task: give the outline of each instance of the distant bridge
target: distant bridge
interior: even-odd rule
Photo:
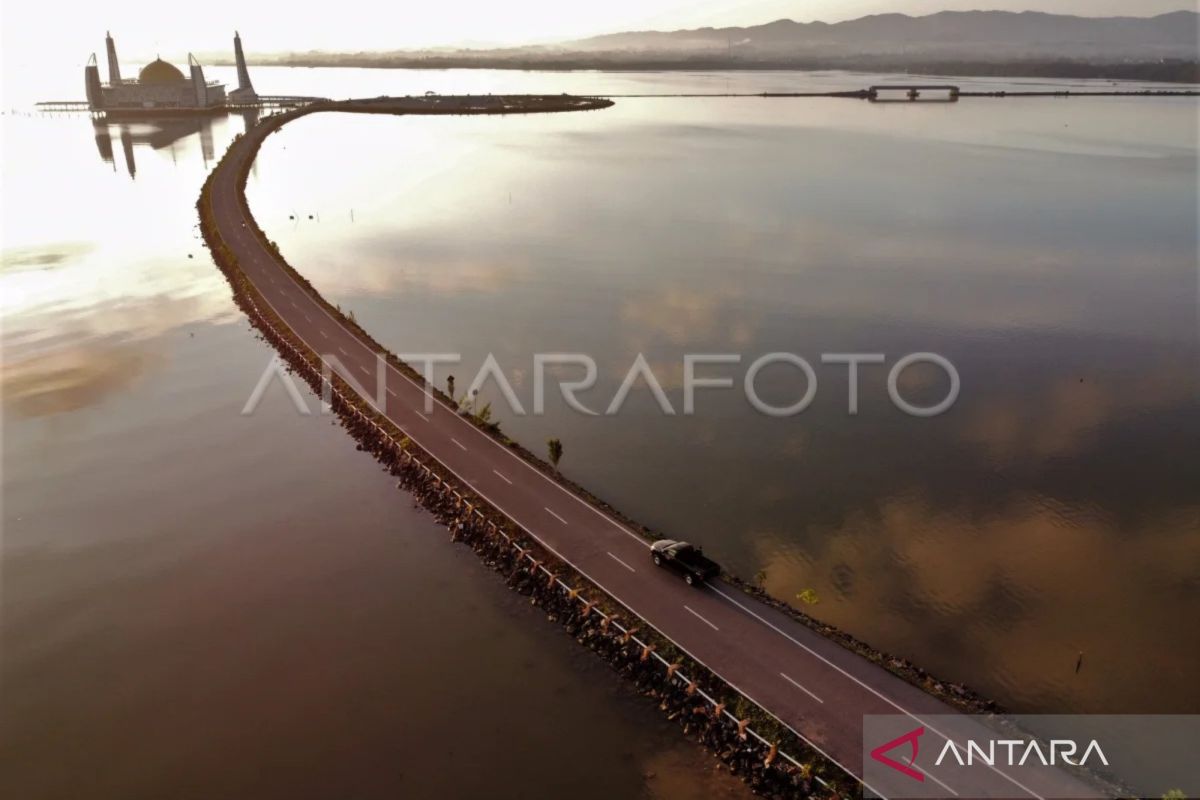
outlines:
[[[957,85],[939,84],[889,84],[870,86],[867,91],[867,99],[873,102],[914,102],[920,100],[925,92],[935,93],[935,98],[925,98],[925,102],[957,102],[960,95],[960,89]],[[902,97],[893,97],[893,93],[901,93]]]

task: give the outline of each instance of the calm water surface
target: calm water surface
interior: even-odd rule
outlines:
[[[696,416],[663,418],[640,387],[617,417],[577,417],[552,397],[543,418],[496,411],[506,431],[537,451],[549,435],[565,441],[564,471],[645,523],[701,542],[733,570],[787,599],[813,589],[812,613],[1022,710],[1195,711],[1200,513],[1197,502],[1196,111],[1194,101],[1012,101],[889,108],[845,101],[625,100],[603,113],[518,119],[309,117],[269,140],[249,186],[255,212],[295,265],[396,352],[461,350],[460,382],[493,352],[529,406],[533,351],[587,351],[600,362],[600,380],[585,401],[603,408],[637,352],[645,353],[679,407],[683,352],[798,352],[817,364],[818,399],[798,418],[763,419],[733,392],[701,392]],[[691,797],[738,790],[713,778],[709,761],[436,529],[328,419],[298,415],[277,384],[253,417],[238,414],[268,361],[196,236],[194,202],[202,178],[244,120],[94,127],[90,119],[3,117],[3,523],[0,769],[8,794],[25,797],[230,795],[523,796],[534,782],[548,795]],[[874,75],[636,75],[262,69],[254,77],[260,90],[345,96],[418,91],[712,91],[863,87]],[[887,402],[883,368],[863,368],[860,415],[847,416],[845,370],[816,363],[823,351],[917,352],[942,352],[962,373],[962,396],[952,412],[930,421],[903,417]],[[59,85],[6,87],[5,106],[79,94],[74,72]],[[783,402],[802,387],[785,371],[763,373],[763,395]],[[940,393],[939,378],[913,371],[903,387],[916,399]]]
[[[529,797],[532,785],[547,796],[696,798],[747,794],[600,663],[559,632],[437,527],[329,419],[299,416],[277,384],[252,417],[239,413],[272,353],[250,330],[196,236],[194,202],[203,176],[243,121],[99,126],[84,118],[7,115],[3,119],[4,244],[0,296],[3,306],[3,532],[0,580],[0,783],[5,797]]]
[[[763,418],[735,391],[700,392],[695,416],[664,417],[641,384],[618,416],[578,416],[552,393],[544,416],[518,416],[503,408],[495,384],[482,389],[505,430],[539,453],[551,435],[563,439],[565,472],[628,513],[671,536],[700,541],[733,571],[792,601],[809,589],[819,601],[805,608],[877,645],[1025,711],[1200,711],[1191,665],[1200,657],[1200,638],[1179,628],[1200,614],[1200,512],[1198,485],[1196,104],[1193,99],[979,100],[950,105],[880,105],[825,99],[779,101],[752,99],[624,99],[601,113],[524,118],[426,119],[325,115],[302,120],[269,140],[250,186],[252,207],[296,267],[396,352],[461,352],[459,392],[491,352],[530,410],[534,352],[584,352],[598,360],[599,381],[581,400],[604,410],[639,352],[644,354],[679,410],[684,353],[743,353],[741,367],[708,367],[706,374],[741,378],[749,361],[773,350],[799,353],[817,365],[818,393],[811,408],[792,419]],[[930,350],[951,358],[963,379],[960,400],[948,414],[929,420],[904,416],[887,400],[886,367],[863,367],[859,415],[848,416],[846,368],[818,363],[823,352],[872,352],[897,357]],[[782,406],[803,392],[802,381],[781,367],[762,375],[763,394]],[[944,375],[916,369],[901,384],[915,401],[933,402],[947,391]]]

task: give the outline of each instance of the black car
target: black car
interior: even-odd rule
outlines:
[[[652,559],[655,565],[671,569],[682,574],[687,585],[698,585],[720,574],[720,566],[703,555],[702,549],[685,542],[670,540],[661,540],[654,543],[651,549]]]

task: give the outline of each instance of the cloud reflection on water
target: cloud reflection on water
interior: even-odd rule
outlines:
[[[1115,104],[960,104],[952,109],[873,108],[861,104],[624,100],[604,115],[500,121],[306,119],[264,149],[250,202],[299,269],[393,348],[462,351],[467,375],[492,351],[509,373],[529,368],[533,352],[588,351],[601,365],[600,381],[584,402],[602,408],[640,351],[678,405],[685,352],[799,352],[817,364],[820,352],[942,352],[964,375],[960,403],[942,420],[902,420],[886,400],[884,369],[863,370],[860,416],[846,417],[845,369],[817,368],[822,387],[812,408],[791,421],[762,420],[734,395],[702,394],[697,418],[667,418],[636,397],[617,419],[582,418],[553,410],[543,419],[501,419],[505,431],[528,443],[563,437],[569,474],[631,514],[669,533],[700,540],[743,577],[765,567],[771,588],[785,598],[812,586],[824,599],[814,610],[869,640],[1031,709],[1147,708],[1191,685],[1169,658],[1176,636],[1158,625],[1172,614],[1197,615],[1178,566],[1200,550],[1188,528],[1196,509],[1183,472],[1198,414],[1194,378],[1195,136],[1192,108],[1170,103],[1137,106],[1156,121],[1147,135]],[[333,140],[357,158],[371,154],[372,171],[349,169],[345,158],[316,159]],[[908,369],[901,391],[938,393],[938,375]],[[1144,653],[1163,668],[1158,686],[1129,683]],[[323,204],[321,223],[286,224],[288,207]],[[1089,651],[1089,666],[1077,683],[1055,671],[1073,667],[1076,647]],[[1174,560],[1165,584],[1153,572],[1159,559]]]

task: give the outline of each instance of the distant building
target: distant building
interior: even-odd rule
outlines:
[[[234,43],[235,59],[239,87],[232,91],[229,96],[230,102],[237,103],[255,103],[258,99],[251,83],[246,64],[239,32],[235,31]]]
[[[106,39],[109,83],[101,83],[96,56],[92,55],[85,69],[85,83],[89,108],[94,111],[144,113],[204,113],[224,109],[229,101],[237,103],[253,103],[258,99],[251,85],[242,50],[240,37],[235,33],[235,51],[239,86],[228,99],[223,83],[205,80],[202,67],[192,54],[188,54],[188,74],[160,58],[143,67],[136,79],[122,79],[114,42],[110,33]]]

